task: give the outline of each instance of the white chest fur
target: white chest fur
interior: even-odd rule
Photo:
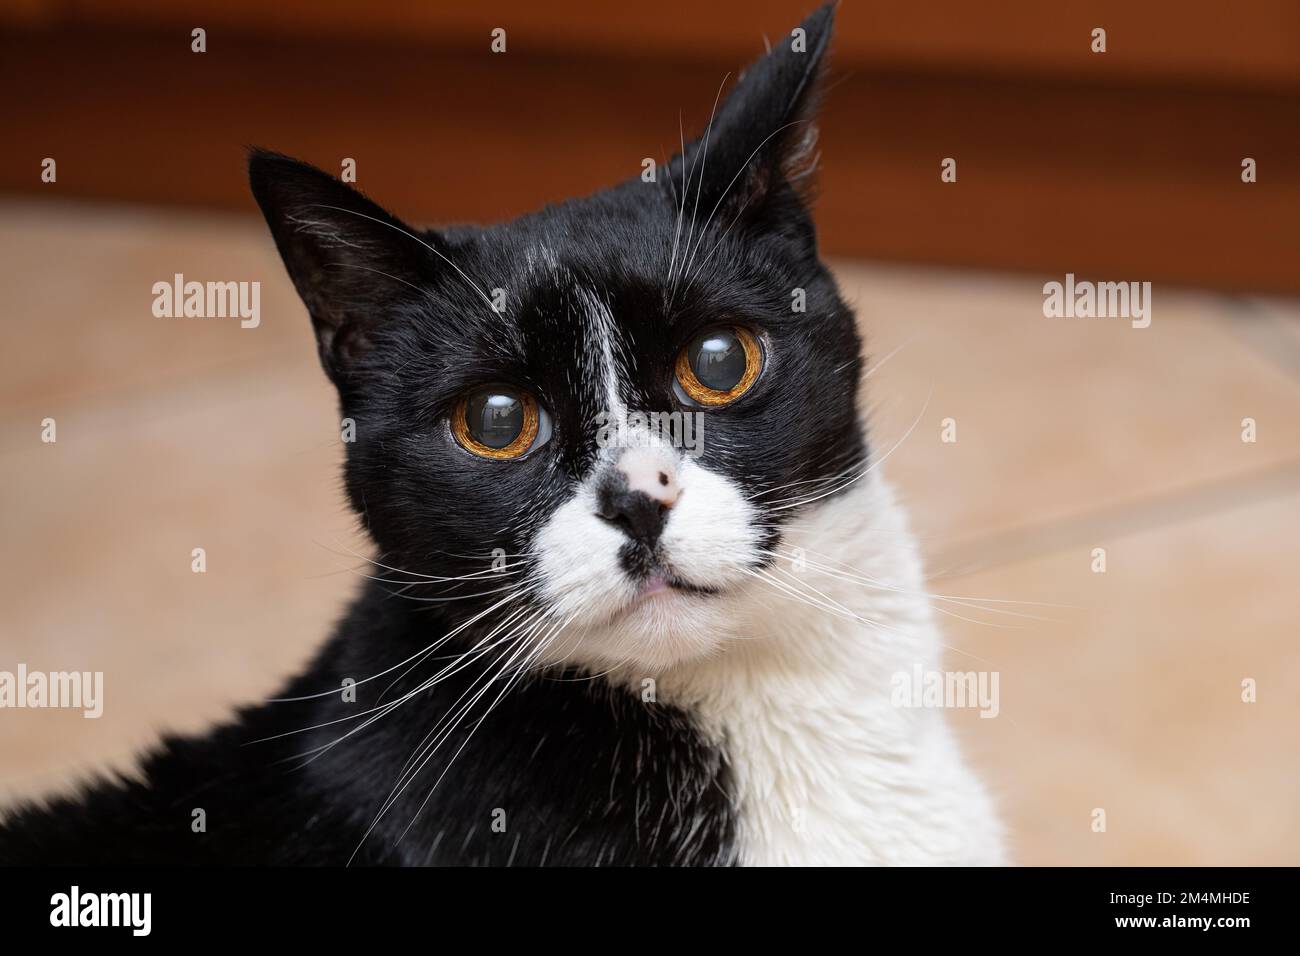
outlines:
[[[995,864],[1003,862],[1002,833],[990,799],[963,761],[941,711],[894,706],[891,700],[891,676],[921,666],[928,671],[940,667],[940,641],[934,624],[914,543],[888,486],[869,476],[852,492],[833,499],[787,530],[780,550],[790,561],[744,595],[745,636],[706,661],[681,665],[659,680],[659,699],[689,709],[723,745],[730,760],[738,806],[741,862],[753,865],[880,864]],[[799,590],[810,600],[835,610],[822,610],[779,590],[778,582]]]

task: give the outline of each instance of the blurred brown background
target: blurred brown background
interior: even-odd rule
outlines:
[[[0,63],[8,109],[7,137],[60,159],[60,194],[247,209],[240,164],[245,143],[267,144],[337,172],[343,156],[358,160],[359,182],[414,218],[440,222],[504,218],[639,172],[641,158],[672,154],[682,113],[688,133],[704,126],[718,81],[790,31],[812,0],[610,3],[599,1],[470,3],[418,0],[324,3],[309,0],[8,0]],[[824,128],[822,233],[831,254],[1085,274],[1122,272],[1233,289],[1300,290],[1294,226],[1300,215],[1300,5],[1293,0],[1129,0],[849,2],[840,11]],[[39,168],[26,148],[3,151],[0,188],[40,193]],[[1244,156],[1258,161],[1260,181],[1244,189],[1239,175]],[[938,165],[945,156],[958,161],[958,183],[941,184]],[[489,52],[492,28],[507,29],[507,54]],[[193,27],[207,29],[207,53],[189,51]],[[1094,27],[1107,30],[1107,53],[1090,52]]]
[[[885,469],[911,510],[939,594],[1047,602],[1022,618],[962,612],[942,619],[952,668],[1000,671],[1002,716],[952,715],[1009,820],[1014,858],[1025,863],[1300,863],[1300,600],[1300,269],[1300,5],[1293,2],[844,2],[822,123],[821,238],[868,339],[875,444],[891,453]],[[0,351],[0,668],[104,670],[107,701],[99,721],[68,711],[0,711],[0,803],[67,788],[94,769],[123,768],[162,730],[197,730],[241,703],[263,699],[314,650],[354,588],[365,548],[338,492],[338,422],[304,314],[246,190],[244,146],[272,146],[336,172],[343,157],[356,158],[360,187],[413,222],[499,219],[627,177],[675,150],[680,110],[688,135],[704,126],[717,86],[807,13],[805,2],[507,3],[12,0],[0,8],[0,320],[7,346]],[[1065,275],[1155,283],[1150,329],[1119,319],[1046,320],[1041,285]],[[262,282],[262,325],[152,316],[152,283],[185,278]],[[190,550],[207,548],[209,572],[190,573]],[[490,30],[507,29],[507,54],[489,52]],[[1090,53],[1090,31],[1106,28],[1108,53]],[[42,158],[57,158],[58,182],[40,182]],[[44,417],[58,420],[58,443],[39,441]],[[958,182],[940,182],[941,159],[957,159]],[[1258,160],[1259,182],[1241,182],[1242,158]],[[189,51],[194,26],[207,29],[207,53]],[[1090,570],[1095,547],[1107,548],[1107,573]],[[1089,828],[1096,807],[1108,810],[1107,833]],[[1245,678],[1258,682],[1258,703],[1241,702]],[[1258,422],[1257,442],[1240,440],[1245,417]],[[959,441],[940,441],[949,417]]]

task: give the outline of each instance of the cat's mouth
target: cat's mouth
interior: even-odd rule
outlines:
[[[695,584],[675,575],[671,571],[662,570],[651,574],[643,580],[634,602],[639,602],[658,594],[669,593],[675,591],[691,594],[710,596],[720,593],[719,588]]]
[[[697,584],[679,576],[670,570],[660,567],[650,572],[641,579],[638,589],[628,604],[614,616],[618,618],[642,608],[649,607],[663,603],[671,603],[675,597],[710,597],[722,593],[719,588]]]

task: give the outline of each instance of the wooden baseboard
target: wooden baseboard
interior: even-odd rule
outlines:
[[[88,197],[254,210],[243,175],[243,150],[249,144],[267,145],[337,171],[344,156],[357,159],[359,186],[416,222],[483,221],[507,217],[638,173],[643,156],[659,158],[677,147],[679,108],[689,130],[703,125],[719,81],[737,62],[565,53],[491,55],[486,48],[442,53],[430,42],[222,33],[203,55],[189,51],[188,31],[72,27],[0,33],[6,148],[0,152],[0,190],[27,195]],[[1300,292],[1296,230],[1300,212],[1300,95],[1283,89],[1220,91],[1162,85],[1084,84],[1035,76],[890,69],[836,60],[822,122],[823,167],[819,219],[824,250],[833,255],[1191,284],[1225,289]],[[957,183],[941,183],[940,162],[947,156],[957,160]],[[1257,159],[1258,183],[1241,183],[1242,157]],[[57,159],[58,183],[39,180],[44,157]]]

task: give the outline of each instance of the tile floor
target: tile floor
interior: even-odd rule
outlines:
[[[953,718],[1006,811],[1018,861],[1037,864],[1300,864],[1300,586],[1300,303],[1155,288],[1152,326],[1138,331],[1121,319],[1044,319],[1040,277],[1002,276],[840,262],[837,272],[868,333],[875,446],[912,512],[939,594],[1042,603],[1004,606],[1018,617],[948,603],[949,667],[999,671],[1002,715],[990,721],[961,710]],[[7,347],[0,351],[0,542],[0,668],[105,670],[108,704],[99,721],[68,711],[8,711],[0,716],[0,803],[68,786],[97,768],[130,768],[132,754],[162,730],[196,730],[238,703],[266,696],[313,651],[355,586],[353,551],[364,550],[337,490],[338,443],[332,393],[319,371],[304,314],[260,222],[250,217],[9,201],[0,204],[0,296]],[[152,286],[178,272],[195,279],[260,279],[262,327],[242,330],[234,320],[167,321],[151,315]],[[205,547],[210,573],[191,574],[189,553]],[[56,418],[58,443],[40,442],[40,421]],[[1241,702],[1242,679],[1257,681],[1258,702]],[[1256,419],[1258,441],[1240,440],[1244,417]],[[1091,830],[1093,808],[1107,810],[1106,833]],[[1106,573],[1092,572],[1094,548],[1106,549]],[[944,419],[954,420],[957,441],[942,441]]]

